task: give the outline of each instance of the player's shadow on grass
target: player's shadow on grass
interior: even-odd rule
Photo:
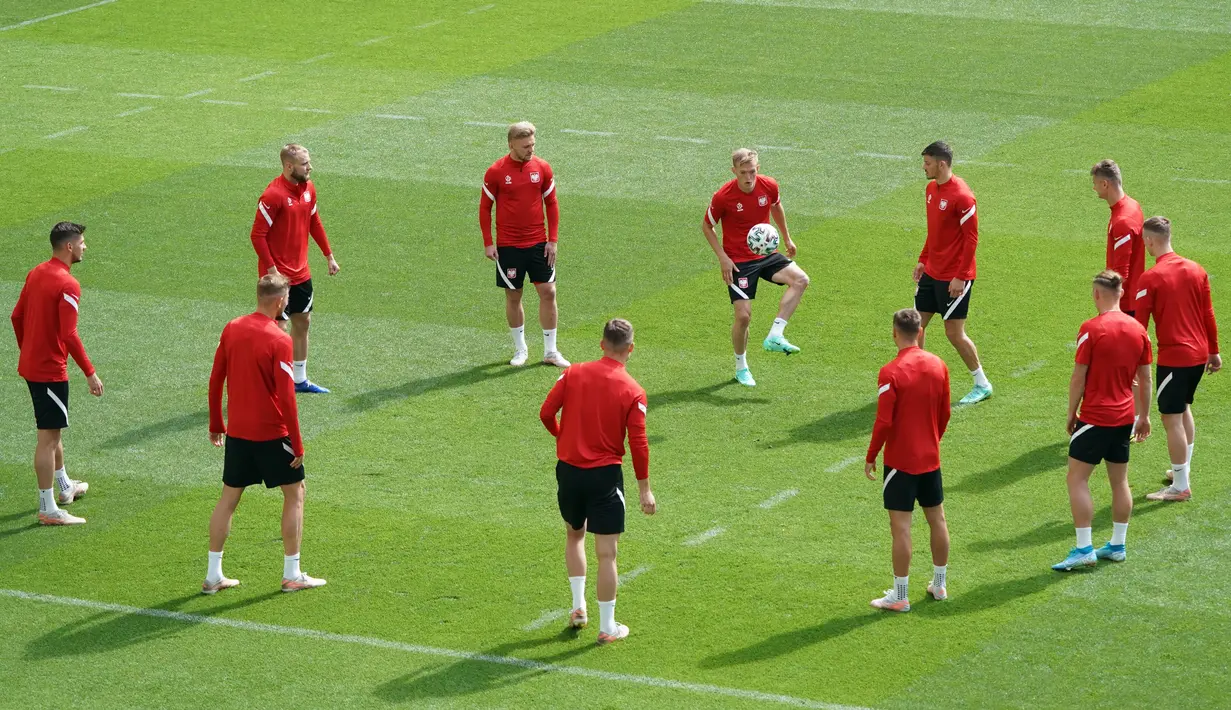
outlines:
[[[397,386],[368,391],[346,399],[346,408],[353,412],[362,412],[372,410],[392,401],[401,400],[437,391],[464,387],[497,378],[507,377],[533,368],[530,367],[513,367],[504,362],[498,362],[480,365],[461,371],[411,381]]]
[[[389,703],[414,703],[436,698],[454,697],[511,687],[553,672],[543,668],[542,664],[560,664],[597,648],[592,641],[584,642],[576,640],[576,632],[566,629],[555,637],[502,644],[486,650],[477,655],[504,660],[495,662],[478,658],[468,658],[452,663],[422,669],[379,685],[373,693],[377,698]],[[576,644],[559,653],[532,661],[523,661],[509,654],[558,642],[572,642]]]
[[[985,493],[997,490],[1039,473],[1056,470],[1063,472],[1066,466],[1068,446],[1067,442],[1057,441],[1022,454],[1015,459],[999,466],[968,476],[955,486],[948,489],[946,493]]]
[[[1014,551],[1026,548],[1047,545],[1063,545],[1066,541],[1071,544],[1074,536],[1074,528],[1071,518],[1065,517],[1043,523],[1030,530],[1011,537],[998,540],[987,540],[971,543],[966,549],[976,553]],[[1146,502],[1142,500],[1135,500],[1131,520],[1136,520],[1142,516],[1151,514],[1168,506],[1165,502]],[[1108,531],[1112,528],[1111,508],[1107,507],[1095,514],[1093,527],[1096,531],[1101,530]]]
[[[821,643],[834,639],[872,624],[892,619],[896,613],[873,611],[827,621],[821,624],[777,634],[750,646],[700,659],[699,667],[709,669],[722,668],[773,659]],[[984,584],[959,595],[955,594],[948,602],[937,602],[928,597],[922,598],[917,590],[912,592],[912,614],[947,616],[982,612],[1030,596],[1066,579],[1065,575],[1049,570],[1028,577]]]
[[[209,617],[261,603],[281,595],[280,589],[264,594],[194,612],[189,617],[175,614],[188,602],[200,597],[199,593],[183,596],[152,607],[152,614],[138,614],[122,612],[102,611],[64,625],[49,632],[27,644],[25,656],[26,660],[40,660],[109,652],[159,639],[185,630],[202,622],[192,617]],[[167,612],[167,616],[156,616],[160,612]]]
[[[209,417],[208,410],[201,410],[195,413],[183,415],[137,428],[113,437],[102,444],[101,449],[117,449],[148,444],[149,440],[160,436],[198,429],[204,432],[207,428]]]
[[[723,397],[719,393],[737,384],[734,380],[728,379],[717,383],[689,390],[677,390],[648,395],[647,398],[650,408],[654,409],[682,404],[703,404],[713,406],[741,406],[751,404],[769,404],[771,400],[760,397],[747,397],[741,396]]]
[[[0,520],[4,522],[29,516],[31,521],[27,524],[0,531],[0,542],[6,538],[14,535],[33,530],[40,526],[34,513],[20,513],[7,516]]]
[[[877,403],[874,401],[856,409],[834,412],[814,421],[798,426],[788,432],[786,439],[762,443],[762,448],[770,449],[800,444],[817,443],[838,443],[861,437],[870,437],[876,416]]]

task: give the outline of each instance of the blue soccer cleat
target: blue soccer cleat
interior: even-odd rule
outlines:
[[[982,401],[990,397],[994,391],[990,384],[986,387],[975,385],[970,392],[959,401],[959,405],[971,405]]]
[[[1122,562],[1126,560],[1126,550],[1125,545],[1113,545],[1109,542],[1095,551],[1096,559],[1116,562]]]
[[[1097,563],[1097,558],[1092,546],[1081,548],[1073,548],[1068,555],[1062,562],[1052,565],[1052,569],[1058,571],[1070,571],[1077,568],[1084,567],[1094,567]]]
[[[787,341],[784,336],[768,336],[763,342],[763,347],[766,351],[775,352],[781,352],[789,355],[800,352],[800,348]]]
[[[331,393],[329,389],[320,386],[306,379],[304,382],[294,384],[296,393],[321,394],[326,394]]]
[[[756,383],[748,368],[743,368],[736,371],[736,380],[741,384],[748,387],[755,387]]]

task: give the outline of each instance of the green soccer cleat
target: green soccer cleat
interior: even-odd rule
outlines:
[[[959,405],[969,405],[977,403],[987,399],[992,395],[993,390],[990,384],[986,387],[975,385],[970,392],[959,401]]]
[[[741,384],[748,387],[755,387],[756,383],[748,368],[743,368],[736,371],[736,380]]]
[[[763,347],[766,351],[775,352],[781,352],[789,355],[800,352],[800,348],[787,341],[784,336],[768,336],[763,342]]]

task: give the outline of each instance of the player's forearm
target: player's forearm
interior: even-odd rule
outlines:
[[[480,207],[479,214],[479,221],[482,235],[485,247],[489,247],[494,244],[492,228],[491,202],[484,200]]]
[[[885,443],[889,430],[889,426],[878,420],[874,425],[872,436],[865,459],[867,463],[874,463]]]
[[[790,239],[785,211],[780,203],[771,207],[771,216],[778,226],[779,232],[784,239]]]
[[[327,257],[332,256],[332,249],[323,226],[318,216],[314,215],[312,223],[310,227],[310,234],[320,249],[323,255]]]
[[[703,223],[702,230],[704,235],[713,251],[720,260],[724,255],[721,245],[716,232],[712,226]]]
[[[254,233],[251,238],[254,249],[258,257],[259,270],[263,275],[274,263],[272,253],[265,235]]]
[[[1084,395],[1085,379],[1085,373],[1084,368],[1076,369],[1070,379],[1069,393],[1068,414],[1069,418],[1076,416],[1081,401]]]
[[[11,322],[14,330],[17,344],[19,351],[22,346],[24,329],[24,318],[19,316],[15,312],[11,318]]]
[[[558,241],[559,218],[560,216],[558,202],[553,195],[548,198],[546,204],[546,221],[548,229],[548,240],[553,243]]]
[[[1149,365],[1138,367],[1137,374],[1137,379],[1138,385],[1135,389],[1135,414],[1138,419],[1144,417],[1148,418],[1153,392],[1152,380]]]

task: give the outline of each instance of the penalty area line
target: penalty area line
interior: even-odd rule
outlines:
[[[823,710],[861,710],[865,709],[780,694],[640,675],[619,673],[569,665],[560,665],[527,659],[406,643],[359,635],[334,633],[305,628],[270,624],[159,609],[144,608],[75,598],[41,594],[16,590],[0,589],[0,597],[64,606],[76,607],[127,615],[141,616],[248,631],[377,648],[413,654],[449,658],[461,661],[479,662],[635,685],[687,692],[699,695],[721,696]]]
[[[79,7],[66,10],[2,27],[0,27],[0,32],[21,28],[48,20],[94,8],[116,2],[116,0],[101,0],[101,1]]]

